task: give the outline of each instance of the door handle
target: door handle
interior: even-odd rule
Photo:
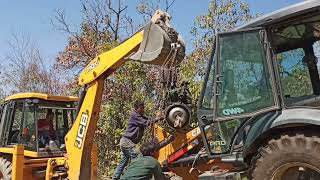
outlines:
[[[223,75],[216,75],[216,81],[215,94],[216,96],[220,96],[222,94],[220,92],[224,91],[223,90],[221,85],[223,81],[220,79],[223,78]]]

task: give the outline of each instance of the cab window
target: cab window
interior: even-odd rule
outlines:
[[[221,76],[221,83],[217,82],[217,86],[219,93],[217,97],[217,113],[218,117],[238,115],[239,114],[249,114],[270,107],[274,106],[274,98],[270,79],[265,50],[262,44],[259,30],[253,30],[255,31],[241,32],[221,35],[219,39],[220,43],[219,48],[220,55],[219,64]]]
[[[64,138],[67,133],[72,126],[74,119],[75,110],[76,110],[72,104],[58,103],[45,103],[43,104],[39,104],[37,111],[37,117],[38,121],[37,125],[38,127],[39,149],[41,150],[46,147],[53,149],[59,150],[64,144]]]
[[[35,121],[34,110],[35,108],[33,104],[31,103],[25,102],[24,107],[23,118],[21,134],[19,138],[20,138],[20,143],[25,145],[25,148],[28,149],[35,150],[36,148],[36,138]]]
[[[284,102],[288,106],[320,106],[320,88],[319,67],[320,45],[320,15],[316,15],[308,18],[305,18],[292,24],[287,24],[272,28],[272,45],[274,50],[277,63],[279,68],[281,84]]]
[[[9,131],[8,144],[17,144],[18,142],[22,127],[23,109],[23,102],[17,102],[15,106],[13,111],[14,113],[11,125],[9,127],[10,130]]]

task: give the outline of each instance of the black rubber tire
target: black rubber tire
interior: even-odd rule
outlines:
[[[282,165],[289,163],[298,162],[306,163],[320,170],[320,138],[316,136],[308,137],[302,134],[298,134],[293,136],[285,135],[282,136],[278,139],[273,139],[268,142],[266,146],[260,148],[257,154],[251,161],[251,168],[249,172],[252,180],[271,180],[275,171]]]
[[[12,163],[6,159],[1,157],[0,158],[0,171],[3,177],[0,177],[0,180],[11,180],[12,174]]]

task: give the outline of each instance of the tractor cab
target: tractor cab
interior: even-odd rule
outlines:
[[[218,34],[215,39],[215,44],[209,64],[199,104],[198,116],[200,125],[205,136],[208,152],[213,156],[223,154],[230,154],[234,151],[241,151],[249,146],[245,144],[259,138],[258,135],[266,131],[273,126],[281,125],[294,127],[304,125],[318,124],[319,114],[315,109],[320,108],[320,90],[319,65],[318,61],[320,56],[320,1],[306,1],[266,15],[252,21],[231,31]],[[248,136],[249,131],[254,132],[253,136]],[[259,129],[255,123],[260,123]]]
[[[25,150],[31,152],[36,152],[35,156],[47,156],[50,152],[51,155],[57,154],[61,155],[65,148],[64,138],[66,134],[71,127],[75,118],[76,108],[78,97],[62,96],[55,96],[46,94],[34,93],[19,93],[6,98],[4,102],[1,106],[0,117],[0,150],[11,148],[13,145],[22,144]]]
[[[229,162],[241,162],[241,168],[247,171],[251,179],[301,179],[320,179],[320,165],[311,161],[319,162],[318,155],[318,142],[320,138],[320,79],[319,74],[320,42],[320,0],[309,0],[276,11],[253,20],[231,31],[217,34],[215,38],[215,44],[209,63],[204,85],[199,102],[198,117],[200,128],[205,140],[205,144],[208,154],[213,158],[217,157]],[[252,167],[250,170],[245,167]]]

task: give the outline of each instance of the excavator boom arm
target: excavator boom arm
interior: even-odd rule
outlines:
[[[175,64],[180,63],[183,59],[185,55],[185,45],[183,40],[179,34],[171,27],[169,22],[171,18],[167,13],[157,10],[151,21],[147,24],[139,31],[122,43],[116,47],[110,50],[99,55],[89,63],[81,74],[79,78],[79,85],[84,85],[89,83],[93,81],[103,74],[106,77],[120,66],[126,61],[130,60],[134,60],[149,64],[160,65],[164,65],[165,61],[169,58],[174,56],[175,60]],[[177,51],[174,54],[173,51]]]
[[[131,37],[116,47],[112,49],[109,51],[103,53],[98,56],[90,62],[81,74],[79,78],[79,85],[84,85],[90,83],[95,80],[102,75],[106,77],[126,62],[126,57],[138,49],[143,39],[144,30],[141,30]]]
[[[91,171],[91,153],[93,142],[94,133],[99,117],[99,113],[101,106],[101,102],[104,84],[104,80],[113,72],[127,61],[132,60],[136,60],[141,62],[150,64],[161,65],[168,59],[175,58],[175,63],[179,63],[184,57],[185,51],[185,47],[182,39],[169,25],[170,16],[169,15],[158,10],[150,22],[141,30],[116,47],[99,55],[86,66],[79,78],[79,84],[83,86],[85,90],[81,101],[79,105],[79,109],[77,117],[73,125],[65,138],[66,148],[67,152],[65,165],[68,174],[68,178],[72,180],[81,179],[85,180],[90,179]],[[170,34],[166,32],[170,30]]]

